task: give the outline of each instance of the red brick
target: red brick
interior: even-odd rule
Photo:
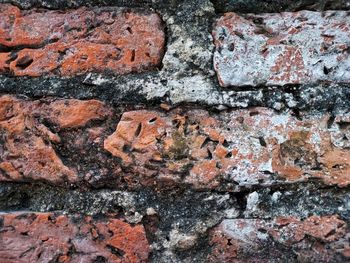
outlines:
[[[225,87],[230,86],[303,84],[323,81],[327,82],[350,83],[349,66],[350,62],[348,49],[350,44],[350,20],[347,11],[333,11],[321,12],[301,11],[296,13],[265,14],[240,16],[234,13],[227,13],[217,21],[213,33],[216,49],[214,56],[214,65],[220,84]]]
[[[347,140],[350,118],[347,114],[335,116],[334,122],[328,115],[311,117],[300,120],[288,113],[278,113],[266,108],[253,108],[210,114],[206,110],[177,108],[165,112],[141,110],[123,113],[113,134],[109,133],[113,110],[97,100],[86,101],[70,99],[45,99],[32,101],[20,99],[10,96],[1,96],[0,101],[0,133],[2,141],[0,152],[0,181],[29,181],[42,180],[56,184],[75,183],[85,180],[92,185],[113,179],[113,187],[121,187],[120,183],[125,184],[130,188],[159,185],[180,186],[189,185],[196,189],[212,189],[216,188],[235,191],[242,186],[284,184],[317,179],[327,185],[348,186],[350,182],[350,157],[349,144]]]
[[[55,215],[51,213],[14,213],[0,215],[0,252],[0,262],[26,263],[47,262],[127,262],[133,263],[140,262],[147,262],[150,249],[143,226],[138,224],[133,226],[121,219],[116,219],[112,216],[108,216],[103,219],[96,220],[88,216],[84,216],[73,215],[69,216],[63,215]]]
[[[124,113],[119,123],[115,132],[104,141],[104,148],[115,156],[120,158],[125,166],[130,167],[135,174],[141,174],[143,183],[148,184],[148,180],[152,179],[149,184],[153,182],[152,176],[157,181],[181,182],[181,176],[189,171],[189,175],[185,178],[184,182],[193,184],[197,187],[213,187],[218,186],[218,177],[222,170],[228,169],[228,159],[224,157],[229,151],[222,146],[225,139],[216,128],[219,124],[218,120],[209,116],[207,112],[198,110],[184,114],[175,111],[167,115],[153,111],[136,111]],[[216,167],[217,162],[223,165],[221,169]]]
[[[297,256],[298,262],[315,262],[315,260],[326,262],[339,262],[339,258],[349,256],[350,247],[348,241],[350,234],[347,229],[347,224],[336,216],[312,216],[303,220],[291,217],[280,217],[272,220],[254,219],[229,219],[225,220],[218,226],[210,231],[210,243],[212,248],[209,258],[209,262],[269,262],[280,257],[285,252],[291,253]],[[284,248],[284,252],[280,248]]]
[[[49,123],[56,125],[58,129],[77,128],[82,126],[92,120],[102,120],[111,112],[101,102],[94,100],[86,101],[72,100],[58,100],[50,102],[30,101],[20,100],[11,96],[2,96],[0,99],[0,127],[1,135],[4,141],[3,148],[0,154],[0,181],[9,181],[44,180],[55,183],[65,182],[74,182],[79,178],[75,170],[66,166],[54,150],[53,144],[61,142],[59,135],[53,132],[46,126],[39,121],[40,118],[45,120]]]
[[[155,68],[160,64],[163,54],[165,37],[161,20],[158,15],[149,11],[134,11],[125,9],[109,8],[89,8],[83,7],[75,10],[55,11],[41,9],[21,10],[14,6],[6,4],[0,4],[0,46],[5,52],[0,54],[0,72],[9,72],[17,76],[31,76],[52,75],[71,76],[91,72],[101,72],[108,71],[118,74],[124,74],[132,72],[139,72]]]
[[[142,184],[150,185],[163,181],[190,184],[195,188],[217,188],[234,189],[235,185],[265,185],[303,181],[316,178],[329,185],[347,186],[350,182],[350,153],[343,138],[346,134],[346,130],[340,128],[342,122],[346,126],[346,115],[336,117],[332,127],[326,127],[330,119],[329,115],[300,120],[287,113],[280,114],[265,108],[251,108],[212,115],[202,110],[183,111],[176,109],[165,114],[154,111],[136,111],[124,113],[114,133],[107,138],[104,143],[104,148],[122,161],[122,166],[126,167],[134,174],[134,178],[140,177]]]

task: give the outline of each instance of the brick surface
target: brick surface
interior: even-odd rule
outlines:
[[[350,166],[350,153],[347,149],[348,123],[349,119],[345,116],[337,116],[331,124],[329,115],[313,119],[301,121],[289,114],[279,114],[265,108],[253,108],[249,110],[238,110],[218,115],[211,115],[207,112],[202,110],[192,110],[184,112],[179,109],[167,114],[151,111],[137,111],[124,113],[115,132],[104,141],[104,148],[122,160],[122,164],[141,176],[145,181],[155,177],[159,180],[177,181],[189,184],[196,188],[211,188],[222,187],[227,189],[232,188],[236,185],[267,185],[285,181],[289,182],[306,181],[312,178],[316,178],[329,185],[345,186],[349,184]]]
[[[208,262],[317,262],[348,262],[350,255],[350,247],[348,242],[349,234],[346,223],[335,215],[331,216],[312,216],[303,220],[292,217],[280,217],[272,220],[254,219],[226,219],[218,226],[211,231],[210,236],[210,241],[212,248],[211,252],[208,258]]]
[[[67,215],[56,215],[52,213],[14,213],[0,215],[0,261],[12,263],[61,262],[126,262],[134,263],[147,262],[150,249],[143,226],[138,224],[133,226],[121,219],[116,219],[111,216],[100,219],[95,219],[88,216]]]
[[[0,263],[140,263],[144,262],[207,263],[350,262],[350,32],[350,0],[49,0],[0,0]]]
[[[349,69],[350,65],[349,50],[350,40],[350,19],[347,11],[331,11],[321,12],[301,11],[296,13],[263,14],[240,16],[234,13],[227,13],[217,21],[213,33],[216,49],[214,55],[214,65],[220,84],[225,87],[232,86],[243,86],[301,84],[309,83],[326,82],[349,83],[350,79]]]
[[[11,96],[0,96],[0,132],[2,142],[0,146],[0,181],[20,181],[43,180],[55,183],[65,182],[74,182],[78,179],[77,172],[73,169],[66,166],[54,149],[54,145],[61,143],[61,137],[56,133],[50,130],[48,124],[56,126],[57,131],[64,129],[74,129],[85,125],[90,121],[103,119],[110,113],[103,103],[95,100],[85,101],[73,100],[58,100],[49,102],[31,101],[20,100]]]
[[[124,112],[119,121],[112,121],[115,110],[96,100],[85,101],[72,99],[45,99],[32,101],[4,95],[0,97],[0,132],[2,143],[0,147],[0,181],[46,181],[54,184],[88,182],[93,186],[97,186],[99,182],[105,182],[114,187],[127,186],[131,188],[163,184],[172,186],[187,185],[197,189],[209,189],[220,188],[234,191],[236,187],[258,185],[270,185],[312,180],[318,180],[327,185],[336,185],[342,187],[349,185],[350,165],[349,138],[350,116],[345,114],[332,117],[326,115],[300,120],[289,113],[278,113],[266,108],[255,108],[212,114],[200,109],[176,108],[168,112],[143,110]],[[115,132],[110,132],[116,126]]]
[[[91,72],[111,72],[115,74],[124,74],[132,72],[139,72],[152,69],[160,65],[163,54],[165,37],[161,20],[158,15],[149,11],[134,11],[126,9],[110,8],[79,8],[75,10],[55,11],[40,9],[34,9],[23,11],[14,6],[6,4],[0,4],[0,72],[13,74],[17,76],[31,76],[52,75],[71,76]]]

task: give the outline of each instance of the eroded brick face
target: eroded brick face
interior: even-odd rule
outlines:
[[[350,249],[348,241],[349,235],[347,231],[347,224],[335,215],[330,216],[312,216],[302,220],[298,218],[290,217],[279,217],[272,220],[256,219],[226,219],[218,226],[211,231],[210,238],[212,249],[208,259],[209,262],[269,262],[277,260],[276,262],[314,262],[318,261],[325,262],[348,262],[350,255]]]
[[[4,95],[0,97],[0,132],[2,143],[0,147],[0,181],[45,181],[56,184],[85,182],[96,187],[102,182],[117,188],[124,186],[131,188],[162,185],[175,186],[189,186],[196,189],[220,189],[236,191],[238,187],[258,185],[262,186],[307,181],[316,179],[327,185],[348,186],[350,182],[350,156],[348,139],[350,118],[345,114],[333,117],[326,115],[300,120],[289,113],[278,113],[266,108],[252,108],[212,114],[204,110],[196,109],[177,108],[167,112],[143,110],[124,112],[120,118],[114,109],[97,100],[53,99],[45,99],[32,101]],[[115,133],[109,132],[116,126]]]
[[[56,152],[53,146],[61,143],[61,138],[57,133],[58,131],[68,129],[75,129],[81,127],[94,120],[101,120],[106,118],[110,112],[108,108],[101,102],[94,100],[84,101],[72,99],[68,100],[40,101],[29,101],[21,100],[11,96],[0,96],[0,133],[2,142],[0,146],[0,181],[47,181],[53,183],[71,182],[76,182],[78,178],[78,174],[74,168],[67,167]],[[56,132],[49,129],[50,126],[55,127]]]
[[[162,60],[165,38],[162,23],[158,15],[149,11],[135,11],[119,8],[79,8],[75,10],[55,11],[40,9],[23,10],[8,4],[0,4],[0,72],[12,74],[18,76],[30,76],[53,75],[70,76],[82,74],[88,72],[109,72],[113,74],[124,74],[132,72],[140,72],[156,68]]]
[[[350,153],[346,148],[348,144],[346,137],[348,133],[348,116],[337,116],[331,124],[329,115],[302,121],[289,114],[280,114],[265,108],[253,108],[248,110],[238,110],[227,113],[223,112],[219,115],[211,114],[202,110],[196,110],[184,111],[179,108],[167,114],[153,111],[136,111],[124,113],[114,133],[104,141],[104,148],[122,161],[122,165],[129,168],[135,175],[140,175],[142,183],[165,180],[189,184],[196,188],[215,188],[234,189],[236,185],[243,186],[276,184],[284,182],[306,181],[310,178],[316,178],[328,185],[348,186],[350,182]]]
[[[43,262],[111,262],[128,262],[133,263],[148,262],[148,258],[150,250],[143,225],[131,225],[121,219],[116,219],[111,216],[106,216],[102,219],[98,219],[87,216],[75,215],[56,215],[52,213],[14,213],[0,215],[0,262],[30,263]]]
[[[349,83],[350,79],[349,70],[350,60],[348,51],[350,43],[349,17],[347,11],[331,11],[321,12],[301,11],[296,13],[289,12],[274,14],[261,14],[240,16],[234,13],[227,13],[217,21],[213,33],[216,49],[214,56],[214,65],[220,84],[225,87],[232,86],[282,85],[291,84],[299,84],[323,82]]]

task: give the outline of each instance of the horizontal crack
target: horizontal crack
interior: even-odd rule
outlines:
[[[26,49],[39,49],[43,48],[47,45],[55,43],[59,41],[59,39],[48,39],[50,40],[46,40],[42,43],[33,45],[16,45],[12,46],[1,44],[0,45],[0,53],[15,53],[21,50]]]

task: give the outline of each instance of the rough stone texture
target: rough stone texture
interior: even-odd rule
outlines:
[[[19,181],[8,180],[0,183],[0,211],[10,213],[26,211],[61,214],[76,226],[86,226],[86,218],[91,218],[90,225],[111,220],[121,220],[131,226],[142,226],[150,248],[147,262],[184,263],[222,262],[219,255],[215,261],[215,249],[231,242],[224,238],[213,242],[214,227],[228,220],[259,223],[266,230],[256,231],[250,237],[258,243],[254,253],[238,254],[248,261],[271,262],[280,258],[286,262],[298,262],[298,258],[305,262],[348,262],[345,252],[348,245],[341,236],[343,229],[348,232],[350,213],[350,199],[347,170],[348,132],[350,85],[342,83],[295,84],[276,87],[266,86],[251,86],[233,89],[222,88],[217,80],[213,66],[214,45],[212,37],[213,23],[222,16],[221,12],[254,13],[286,11],[348,9],[348,0],[331,1],[321,0],[279,1],[161,0],[0,0],[0,3],[12,3],[27,13],[44,8],[47,12],[65,13],[86,6],[83,10],[96,12],[100,10],[115,11],[128,9],[137,14],[156,13],[164,23],[165,43],[162,64],[157,70],[134,74],[116,75],[109,71],[90,73],[64,78],[52,74],[35,77],[0,75],[0,94],[13,94],[24,110],[26,119],[35,121],[21,136],[20,145],[26,141],[22,138],[41,138],[68,169],[74,172],[74,181],[61,180],[55,181],[20,176]],[[86,108],[82,100],[94,105],[103,104],[103,115],[88,113],[94,119],[69,121],[71,110],[65,112],[61,105],[76,99],[75,109]],[[276,219],[282,217],[290,221],[291,228],[280,226],[280,233],[290,237],[297,232],[299,238],[305,234],[304,239],[291,245],[287,244],[273,230],[278,230]],[[251,168],[247,173],[226,173],[219,164],[233,162],[243,169],[245,164]],[[260,166],[259,162],[249,157],[246,152],[258,157],[273,157],[275,171],[270,175],[268,162]],[[5,130],[1,129],[0,150],[0,161],[7,138]],[[45,132],[37,131],[43,124],[59,141],[48,140]],[[240,251],[252,252],[250,244],[238,242],[242,246]],[[329,230],[329,237],[336,236],[338,241],[326,241],[323,234]],[[196,145],[203,137],[209,138],[202,149]],[[28,159],[22,157],[19,169],[28,165]],[[209,167],[208,174],[201,171],[201,163]],[[258,239],[269,233],[274,233],[267,241]],[[220,154],[227,151],[233,155],[223,159]],[[30,175],[50,175],[39,170]],[[220,140],[215,141],[213,131],[219,133]],[[328,227],[324,232],[314,222]],[[37,150],[30,143],[25,149]],[[241,156],[233,156],[236,147]],[[61,109],[53,113],[54,104]],[[306,257],[318,252],[317,258]],[[174,167],[179,167],[182,172],[174,172]],[[104,258],[98,258],[97,262],[105,262]],[[151,121],[154,115],[158,121]]]
[[[213,116],[202,110],[191,110],[186,112],[176,109],[166,114],[153,111],[136,111],[124,113],[115,132],[104,141],[104,148],[122,160],[122,165],[128,167],[136,175],[141,175],[143,183],[151,185],[152,181],[147,183],[148,179],[164,180],[187,183],[196,188],[212,188],[233,189],[237,186],[265,185],[274,184],[284,181],[293,182],[315,178],[322,180],[327,185],[337,185],[343,187],[349,185],[350,164],[350,154],[348,150],[348,115],[336,116],[333,120],[328,116],[320,116],[316,118],[307,120],[299,120],[290,114],[277,114],[270,110],[263,108],[253,108],[248,110],[238,110]]]
[[[69,214],[84,213],[99,217],[103,214],[114,212],[123,213],[126,221],[133,224],[142,222],[146,230],[147,236],[152,248],[152,253],[150,257],[150,262],[206,262],[210,248],[207,236],[209,230],[225,218],[253,218],[268,219],[283,216],[288,216],[300,218],[306,218],[313,214],[319,214],[325,216],[332,214],[337,214],[349,225],[349,205],[350,197],[348,189],[324,188],[319,184],[295,184],[290,186],[261,188],[260,190],[237,193],[231,193],[207,191],[178,191],[156,192],[145,190],[132,192],[103,189],[98,191],[70,190],[45,185],[17,184],[7,184],[0,185],[0,209],[4,211],[22,210],[41,211],[52,211],[59,210]],[[192,247],[188,247],[192,242],[181,243],[179,237],[183,237],[187,241],[197,237],[196,242]],[[253,204],[251,195],[255,197],[258,193],[257,204]],[[290,257],[291,262],[297,261]],[[187,245],[185,250],[183,244]]]
[[[197,189],[220,189],[236,191],[243,187],[258,185],[272,185],[319,179],[323,184],[344,187],[350,184],[349,121],[349,114],[332,116],[326,115],[314,116],[308,119],[300,120],[289,113],[277,113],[266,108],[256,108],[211,114],[207,111],[199,109],[178,108],[162,111],[138,110],[123,113],[114,133],[109,133],[113,126],[113,112],[119,112],[97,100],[84,101],[71,99],[63,100],[24,100],[11,96],[1,96],[0,101],[0,110],[2,117],[0,123],[2,144],[0,155],[0,181],[20,181],[41,180],[57,184],[69,183],[78,184],[84,181],[95,187],[114,179],[110,186],[119,188],[125,185],[131,188],[138,188],[142,186],[183,186],[188,185]],[[78,163],[82,162],[90,162],[83,167]]]
[[[254,262],[258,261],[265,262],[315,262],[319,261],[324,262],[345,262],[349,260],[350,254],[350,247],[348,241],[349,236],[346,223],[335,215],[330,216],[312,216],[303,220],[293,217],[279,217],[273,220],[249,219],[228,219],[223,221],[219,226],[212,230],[210,237],[210,242],[212,245],[212,251],[208,258],[210,262]]]
[[[56,215],[52,213],[12,213],[0,215],[0,259],[4,262],[79,262],[128,262],[132,263],[141,262],[146,262],[150,251],[143,226],[139,225],[132,226],[121,219],[117,219],[112,216],[102,219],[98,219],[86,216],[73,215],[69,216],[61,215]]]
[[[216,24],[213,33],[216,49],[214,55],[214,65],[220,84],[225,87],[232,86],[240,86],[277,85],[315,83],[322,81],[340,83],[349,83],[350,79],[349,71],[350,61],[348,49],[350,44],[350,33],[349,27],[350,21],[348,13],[344,11],[332,11],[322,12],[301,11],[295,13],[265,14],[241,16],[234,13],[225,14]]]
[[[11,96],[0,96],[0,132],[1,136],[0,155],[0,181],[7,181],[43,180],[54,183],[73,182],[78,180],[77,172],[73,169],[66,166],[56,152],[53,146],[62,142],[61,137],[49,129],[48,124],[57,126],[57,130],[66,129],[74,129],[85,125],[92,120],[100,120],[105,118],[111,112],[100,102],[95,100],[85,101],[74,100],[38,101],[32,102],[21,100]],[[91,136],[98,137],[98,130],[91,130]]]
[[[162,23],[158,15],[149,11],[137,12],[125,9],[109,8],[81,8],[63,12],[38,9],[33,9],[29,11],[22,11],[17,7],[3,3],[0,7],[0,53],[0,72],[12,74],[16,76],[38,76],[50,74],[55,74],[63,76],[69,76],[91,72],[100,72],[109,71],[115,74],[124,74],[132,72],[139,72],[155,68],[160,65],[163,54],[165,38]]]
[[[213,4],[208,0],[184,1],[180,0],[158,1],[160,0],[148,1],[101,0],[77,1],[64,0],[56,1],[34,0],[0,0],[1,3],[12,3],[26,9],[37,7],[43,7],[57,9],[64,9],[83,5],[94,6],[101,6],[112,5],[134,7],[151,7],[158,13],[166,24],[167,42],[165,55],[162,62],[162,69],[158,72],[146,73],[139,75],[130,74],[123,76],[114,77],[107,74],[89,74],[84,76],[65,79],[53,77],[47,78],[40,77],[31,79],[23,78],[16,78],[0,75],[0,93],[24,94],[30,97],[58,96],[66,98],[99,99],[116,104],[125,103],[135,104],[146,103],[153,105],[154,103],[165,102],[171,105],[183,103],[195,103],[221,110],[234,107],[264,106],[279,110],[287,108],[307,112],[313,110],[331,113],[337,113],[348,110],[347,100],[350,98],[348,84],[344,85],[328,84],[295,86],[276,89],[272,87],[258,89],[252,88],[236,91],[221,89],[216,80],[214,71],[212,67],[212,52],[214,47],[211,34],[212,25],[216,16]],[[256,1],[251,5],[256,7],[262,1]]]

